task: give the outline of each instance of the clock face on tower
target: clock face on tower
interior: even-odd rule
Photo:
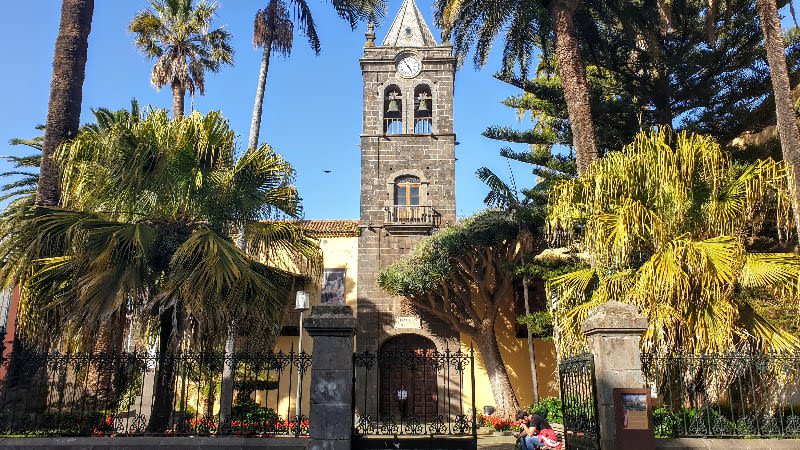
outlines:
[[[398,74],[405,78],[413,78],[417,76],[421,72],[422,68],[422,64],[419,59],[415,56],[411,55],[401,56],[397,65]]]

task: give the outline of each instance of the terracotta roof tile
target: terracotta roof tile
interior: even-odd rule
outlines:
[[[306,230],[316,238],[351,237],[358,237],[360,234],[359,221],[355,220],[303,220],[295,222]]]

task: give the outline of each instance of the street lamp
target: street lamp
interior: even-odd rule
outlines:
[[[299,290],[296,294],[295,310],[300,313],[299,326],[298,351],[298,357],[302,354],[303,330],[303,326],[304,312],[310,308],[310,292],[303,290]],[[298,419],[300,422],[302,414],[302,371],[299,364],[298,366],[298,377],[296,401],[297,403],[296,408]],[[296,426],[299,428],[299,422]]]

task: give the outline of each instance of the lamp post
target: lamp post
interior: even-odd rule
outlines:
[[[310,306],[310,292],[303,290],[301,290],[296,292],[296,299],[295,310],[300,313],[299,326],[298,351],[298,357],[302,354],[303,330],[303,326],[304,312],[308,310]],[[299,429],[302,413],[302,388],[303,372],[298,364],[298,376],[296,402],[296,412],[298,423],[296,426],[299,431]]]

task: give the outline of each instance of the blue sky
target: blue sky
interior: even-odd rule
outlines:
[[[298,171],[298,185],[304,200],[305,214],[308,219],[346,219],[359,217],[360,161],[359,139],[362,106],[361,77],[358,59],[363,53],[365,25],[351,32],[348,24],[336,16],[327,0],[311,0],[323,47],[321,56],[316,57],[301,36],[297,37],[293,54],[290,59],[274,58],[270,67],[261,137],[289,160]],[[0,17],[0,38],[4,67],[0,72],[0,154],[17,154],[24,149],[5,145],[11,138],[36,136],[35,125],[45,122],[54,42],[57,31],[61,2],[54,0],[9,1]],[[171,109],[171,94],[167,89],[157,93],[148,82],[152,62],[145,60],[133,47],[127,24],[136,12],[147,7],[146,0],[97,0],[90,39],[86,81],[84,87],[82,122],[90,120],[92,107],[126,108],[135,96],[141,103]],[[460,145],[457,149],[457,200],[459,217],[481,210],[486,188],[474,177],[475,169],[486,165],[508,178],[510,164],[498,156],[500,145],[479,135],[490,124],[516,124],[516,113],[498,103],[516,91],[491,77],[498,66],[496,51],[491,63],[478,72],[469,63],[458,72],[455,102],[455,121]],[[223,0],[215,23],[226,27],[234,35],[235,67],[224,67],[221,73],[208,76],[205,96],[196,98],[193,106],[200,111],[221,110],[239,136],[239,143],[246,143],[257,80],[261,53],[251,45],[254,12],[266,1]],[[376,31],[381,40],[402,0],[389,0],[389,15]],[[534,180],[526,167],[515,165],[514,172],[519,184],[530,184]],[[433,29],[432,0],[418,0],[418,4]],[[0,163],[0,170],[8,169],[5,163]]]

